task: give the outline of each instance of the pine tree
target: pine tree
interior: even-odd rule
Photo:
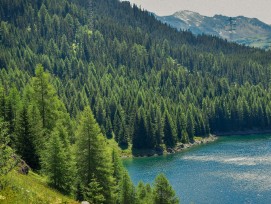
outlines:
[[[77,134],[77,156],[78,178],[84,187],[88,186],[93,176],[93,174],[102,188],[101,192],[105,199],[105,203],[114,203],[114,189],[113,187],[114,183],[112,167],[112,161],[107,148],[104,136],[101,133],[101,131],[94,117],[92,112],[89,107],[86,107],[81,116],[78,127]]]
[[[173,189],[166,178],[163,174],[161,174],[157,176],[155,180],[153,193],[154,199],[154,203],[157,204],[177,204],[179,203],[179,199],[177,198]]]

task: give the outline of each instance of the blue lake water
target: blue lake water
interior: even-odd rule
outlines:
[[[135,185],[141,180],[152,184],[157,174],[164,173],[167,177],[174,188],[177,194],[180,198],[182,204],[188,204],[192,203],[201,204],[225,204],[242,203],[271,204],[271,135],[243,135],[241,136],[236,136],[220,137],[217,141],[213,143],[192,148],[184,152],[171,155],[156,157],[128,159],[124,160],[124,164],[128,171]]]

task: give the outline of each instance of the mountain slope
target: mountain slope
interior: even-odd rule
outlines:
[[[40,203],[48,203],[55,204],[59,203],[76,204],[80,203],[71,198],[60,193],[50,187],[47,183],[45,178],[38,175],[32,172],[26,175],[19,174],[15,169],[5,178],[1,178],[5,185],[1,186],[0,195],[0,203],[4,204],[17,203],[26,204],[33,203],[37,204]]]
[[[1,70],[0,79],[4,92],[8,94],[14,83],[19,90],[26,84],[18,75],[22,72],[32,75],[37,64],[41,63],[45,69],[56,77],[54,84],[59,96],[63,101],[72,118],[76,118],[85,106],[91,106],[96,119],[105,135],[116,140],[120,146],[125,147],[132,143],[134,148],[154,148],[163,145],[174,146],[178,141],[186,142],[193,141],[194,136],[207,135],[211,132],[257,128],[269,129],[271,123],[270,116],[270,78],[271,68],[270,52],[259,49],[255,49],[228,42],[217,37],[204,35],[196,36],[186,31],[179,31],[160,22],[150,13],[128,3],[115,0],[93,0],[94,19],[93,17],[94,29],[90,28],[89,10],[85,0],[75,0],[27,2],[20,0],[10,8],[10,0],[2,0],[0,14],[2,19],[1,26],[0,66]],[[8,108],[3,102],[3,116],[12,123],[13,119],[6,117]]]
[[[243,16],[240,16],[233,18],[221,15],[216,15],[212,17],[203,16],[198,13],[185,10],[177,12],[170,16],[157,16],[157,19],[174,27],[180,30],[189,30],[193,33],[197,35],[204,34],[216,36],[241,44],[248,45],[248,46],[257,47],[265,49],[270,49],[271,45],[271,26],[264,23],[255,18],[247,18]]]

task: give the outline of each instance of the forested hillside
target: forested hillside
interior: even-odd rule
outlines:
[[[122,148],[132,143],[134,148],[153,148],[163,144],[169,147],[176,145],[177,141],[187,142],[192,141],[194,136],[203,136],[213,132],[254,129],[270,129],[271,123],[270,60],[270,52],[246,47],[224,41],[215,37],[195,36],[188,32],[181,32],[160,23],[146,11],[142,11],[135,6],[131,7],[129,3],[115,0],[94,0],[91,8],[89,2],[76,0],[70,1],[64,0],[60,1],[52,0],[29,1],[17,0],[11,3],[7,0],[2,0],[0,13],[1,19],[1,43],[0,60],[1,108],[0,115],[9,125],[10,133],[13,137],[17,125],[24,113],[23,109],[29,109],[29,105],[23,108],[17,103],[28,100],[38,91],[30,92],[28,85],[38,63],[53,76],[50,80],[56,90],[56,96],[64,102],[54,107],[51,101],[44,102],[38,107],[33,106],[33,113],[38,112],[42,120],[41,126],[46,129],[45,134],[50,134],[55,125],[50,112],[56,109],[67,110],[64,115],[76,121],[77,116],[86,106],[90,106],[103,133],[109,138],[114,138]],[[67,131],[71,141],[74,142],[74,125],[67,125]],[[93,19],[89,18],[90,9],[94,12]]]
[[[159,22],[149,13],[127,3],[114,0],[95,0],[91,3],[81,0],[40,0],[36,1],[14,0],[1,0],[0,9],[0,139],[0,177],[8,173],[17,161],[15,153],[21,157],[34,170],[46,175],[51,185],[66,194],[72,194],[79,200],[87,199],[94,203],[131,203],[136,202],[151,203],[161,199],[159,192],[165,190],[171,203],[179,203],[164,176],[157,177],[153,188],[141,182],[136,190],[119,161],[118,150],[112,145],[114,140],[125,150],[131,143],[135,149],[150,149],[160,147],[174,147],[177,142],[192,142],[195,136],[204,136],[210,133],[252,129],[263,130],[271,130],[271,52],[250,48],[227,42],[215,37],[203,36],[194,36],[188,32],[180,32]],[[0,189],[4,188],[4,184],[0,182]]]
[[[5,100],[15,87],[20,93],[34,73],[35,66],[39,63],[54,76],[52,82],[71,117],[75,118],[85,106],[90,105],[103,133],[109,138],[113,137],[123,148],[131,142],[135,148],[151,148],[164,144],[168,146],[174,146],[177,141],[189,142],[193,140],[193,136],[197,135],[203,136],[211,132],[253,129],[270,129],[271,117],[270,90],[270,52],[249,48],[226,42],[215,37],[201,36],[196,37],[188,32],[180,32],[160,23],[148,13],[126,2],[121,3],[116,0],[107,0],[93,1],[92,8],[94,14],[92,19],[89,18],[90,7],[88,2],[76,0],[72,1],[28,1],[16,0],[12,4],[7,0],[3,0],[1,4],[1,46],[0,59],[2,92],[1,115],[10,123],[15,123],[15,113],[9,114]],[[93,23],[94,29],[89,28]]]

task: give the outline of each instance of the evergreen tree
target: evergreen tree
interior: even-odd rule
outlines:
[[[47,130],[52,130],[54,126],[54,124],[57,119],[56,110],[57,110],[59,106],[59,102],[56,96],[55,90],[51,84],[50,83],[50,77],[49,73],[45,72],[43,66],[39,64],[36,68],[35,73],[35,77],[33,77],[31,83],[33,90],[33,97],[34,101],[38,107],[42,120],[42,127]]]
[[[153,143],[151,139],[149,138],[147,130],[146,118],[145,113],[144,113],[142,108],[140,108],[137,115],[136,115],[134,128],[135,127],[133,139],[133,148],[140,149],[148,148],[152,148],[154,144]]]
[[[10,141],[8,131],[8,127],[6,121],[5,123],[1,117],[0,119],[0,185],[1,183],[1,177],[9,173],[17,164],[19,160],[15,155],[14,152],[8,145]]]
[[[167,110],[165,114],[164,125],[164,143],[165,143],[167,147],[174,147],[176,145],[177,141],[176,129],[172,121],[170,114],[169,114]]]
[[[83,186],[87,187],[91,181],[93,174],[102,188],[101,192],[105,199],[105,203],[114,203],[114,191],[113,187],[114,183],[112,167],[112,161],[109,154],[104,137],[101,133],[101,131],[96,121],[90,108],[86,107],[81,116],[78,127],[77,134],[77,159],[78,177]]]
[[[194,120],[193,116],[190,110],[187,112],[187,131],[190,142],[191,141],[195,140],[193,138],[195,133],[195,129]]]
[[[6,117],[6,96],[4,88],[0,85],[0,117],[2,117],[5,121]]]
[[[113,170],[113,176],[115,179],[118,185],[121,181],[124,168],[117,149],[115,148],[113,148],[112,154]]]
[[[31,103],[28,106],[28,118],[30,127],[30,131],[32,135],[36,152],[34,152],[38,155],[39,161],[39,168],[40,166],[40,161],[41,153],[45,148],[46,139],[44,136],[44,131],[42,127],[42,119],[40,115],[39,111],[37,107]]]
[[[75,173],[71,171],[71,163],[72,161],[68,157],[66,151],[68,151],[61,140],[59,132],[55,129],[51,134],[50,138],[47,144],[46,143],[46,148],[42,155],[42,162],[43,170],[49,178],[51,184],[58,189],[66,193],[70,193],[71,187],[72,183],[73,185],[72,178],[73,180],[72,176]]]
[[[19,91],[17,89],[13,84],[11,88],[9,91],[9,93],[7,99],[7,106],[8,108],[6,109],[7,113],[7,120],[9,123],[9,127],[10,133],[12,133],[14,132],[16,123],[17,115],[20,109],[21,103]],[[14,138],[10,138],[13,140],[14,140]]]
[[[123,174],[122,182],[121,185],[120,200],[120,204],[125,204],[129,203],[130,204],[134,204],[136,200],[136,195],[135,188],[129,176],[127,171],[126,170]]]
[[[142,204],[152,204],[153,202],[152,194],[152,190],[150,186],[150,185],[147,184],[146,187],[142,181],[141,180],[138,184],[136,191],[137,199],[137,203]]]
[[[153,193],[154,199],[154,203],[157,204],[177,204],[179,203],[179,199],[176,196],[174,191],[166,178],[163,174],[161,174],[157,176],[155,180]]]
[[[29,166],[35,170],[39,169],[39,158],[37,152],[36,146],[35,144],[36,140],[35,136],[32,132],[32,130],[37,127],[31,127],[30,119],[26,105],[24,105],[20,113],[19,112],[18,121],[16,127],[16,134],[17,142],[16,148],[18,153],[22,158]]]
[[[85,198],[86,200],[93,204],[101,204],[105,202],[105,199],[103,194],[102,193],[102,188],[97,180],[93,174],[93,177],[90,182],[87,189],[86,188],[86,193]]]

